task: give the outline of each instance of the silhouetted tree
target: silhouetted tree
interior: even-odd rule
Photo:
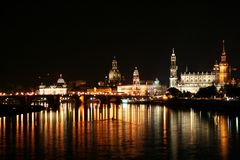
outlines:
[[[184,91],[182,95],[184,97],[186,97],[191,98],[193,94],[191,92],[187,91],[186,92]]]
[[[212,86],[207,87],[203,88],[200,88],[198,92],[196,93],[195,97],[204,97],[209,98],[215,96],[219,95],[218,94],[216,87],[214,85]]]
[[[240,97],[240,87],[239,87],[236,85],[225,85],[224,88],[224,92],[227,96],[232,97]]]
[[[183,93],[181,91],[174,87],[172,87],[167,90],[167,95],[170,95],[177,98],[178,97],[182,97],[183,95]]]

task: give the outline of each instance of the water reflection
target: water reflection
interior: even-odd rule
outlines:
[[[239,156],[238,150],[240,145],[239,134],[239,114],[223,114],[212,112],[204,112],[191,110],[173,110],[164,106],[138,105],[123,104],[119,105],[113,104],[97,104],[91,103],[86,105],[76,106],[70,103],[63,103],[58,110],[46,110],[34,113],[29,113],[13,116],[0,117],[0,156],[3,158],[28,158],[32,159],[39,158],[46,158],[50,159],[61,158],[86,158],[101,159],[138,158],[155,159],[160,157],[164,159],[195,159],[200,157],[208,159],[212,157],[220,159],[228,159],[234,156]]]

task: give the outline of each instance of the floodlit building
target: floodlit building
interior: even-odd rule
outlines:
[[[184,91],[188,91],[192,93],[196,93],[199,89],[200,88],[207,87],[213,85],[215,81],[216,77],[217,76],[213,73],[215,72],[200,72],[202,73],[196,72],[198,73],[192,72],[187,72],[189,73],[183,72],[185,73],[181,73],[180,77],[180,81],[178,85],[177,86],[178,89],[183,92]]]
[[[125,85],[117,86],[117,92],[125,93],[131,95],[152,96],[157,95],[161,95],[165,93],[166,89],[166,87],[162,86],[157,78],[156,79],[155,81],[150,81],[142,82],[141,83],[140,78],[139,72],[136,66],[133,73],[133,83],[129,85]]]
[[[177,86],[177,82],[178,78],[177,77],[177,73],[178,67],[176,63],[176,56],[174,51],[174,47],[172,50],[171,60],[170,69],[170,79],[169,77],[170,83],[170,87],[175,87]]]
[[[223,85],[227,83],[229,83],[231,72],[230,66],[229,65],[227,61],[227,56],[225,51],[224,40],[223,41],[223,50],[221,56],[221,60],[218,66],[218,68],[216,68],[217,73],[218,77],[217,82],[218,84]],[[217,67],[216,65],[214,68]]]
[[[111,86],[116,86],[120,84],[121,84],[121,74],[119,70],[118,71],[117,61],[115,57],[114,58],[112,62],[112,68],[109,72],[108,80],[108,84]]]
[[[177,69],[178,69],[176,61],[176,56],[173,48],[173,50],[171,56],[170,72],[170,76],[169,78],[170,82],[169,87],[174,87],[178,89],[183,92],[187,92],[195,93],[201,88],[207,87],[213,85],[213,84],[217,86],[217,88],[219,88],[226,84],[230,83],[230,74],[231,74],[229,65],[227,61],[227,58],[225,50],[224,41],[223,42],[223,47],[221,56],[221,60],[219,64],[216,62],[213,67],[213,71],[207,72],[185,72],[180,74],[180,78],[178,81],[177,73]]]
[[[37,92],[41,95],[63,95],[67,94],[67,85],[63,78],[62,79],[62,74],[60,74],[60,76],[55,85],[45,86],[47,85],[41,84],[39,87],[39,92]]]

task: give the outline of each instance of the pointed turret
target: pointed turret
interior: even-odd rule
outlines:
[[[223,39],[222,44],[223,42],[222,47],[222,49],[221,62],[226,62],[226,58],[225,45],[225,41]]]
[[[139,71],[138,70],[136,66],[135,69],[133,73],[133,85],[139,85],[140,83]]]
[[[213,69],[214,71],[218,71],[219,69],[218,61],[216,59]]]
[[[185,71],[187,74],[188,70],[188,66],[186,65]]]
[[[219,84],[223,85],[229,82],[230,74],[229,70],[229,66],[227,62],[227,58],[225,48],[225,42],[223,39],[222,44],[222,49],[221,60],[219,64]]]
[[[174,48],[172,48],[172,56],[175,56]]]
[[[62,76],[62,74],[60,74],[58,80],[57,79],[57,84],[65,84],[65,82]]]
[[[170,82],[169,86],[172,87],[177,87],[177,70],[178,68],[176,64],[176,57],[174,48],[173,47],[171,56],[170,71],[170,79],[169,77]]]
[[[222,44],[223,42],[222,50],[222,54],[226,54],[225,51],[225,41],[223,39]]]

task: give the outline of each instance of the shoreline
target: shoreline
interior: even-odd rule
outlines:
[[[152,100],[142,101],[130,102],[127,104],[139,104],[160,105],[164,105],[171,108],[187,109],[190,108],[201,110],[216,110],[216,111],[220,110],[225,111],[223,110],[229,111],[233,110],[234,111],[240,110],[240,102],[239,100],[231,101],[223,100],[205,99],[189,99],[171,98],[173,99],[163,100]]]

